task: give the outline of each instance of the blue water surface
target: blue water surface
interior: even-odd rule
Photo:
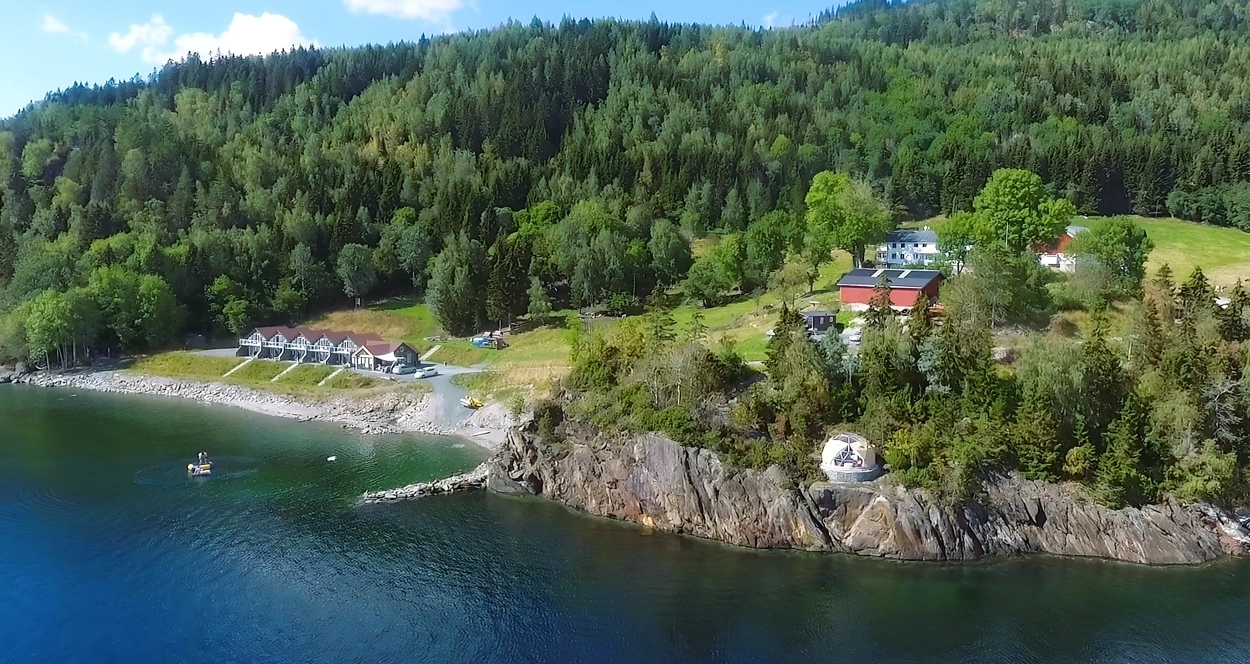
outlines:
[[[360,506],[360,493],[461,472],[486,456],[469,441],[411,436],[366,437],[337,427],[275,419],[227,408],[160,399],[0,385],[0,662],[1050,662],[1055,661],[1250,662],[1250,565],[1235,560],[1194,568],[1156,569],[1094,561],[1031,559],[964,565],[905,564],[829,555],[745,550],[587,517],[538,499],[466,494],[384,506]],[[202,449],[218,459],[214,478],[188,479],[184,466]]]

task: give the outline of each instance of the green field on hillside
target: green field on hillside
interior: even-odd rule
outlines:
[[[1206,225],[1174,219],[1153,219],[1133,217],[1156,245],[1148,260],[1148,273],[1152,275],[1164,263],[1169,264],[1178,282],[1188,277],[1196,266],[1200,266],[1211,283],[1221,286],[1229,286],[1240,280],[1250,280],[1250,234],[1233,228]],[[1092,225],[1098,222],[1091,219]]]
[[[1182,281],[1190,275],[1196,266],[1200,266],[1210,282],[1218,286],[1231,286],[1238,280],[1250,280],[1250,234],[1234,228],[1206,225],[1173,218],[1149,218],[1132,215],[1127,217],[1143,228],[1155,245],[1147,263],[1148,274],[1152,275],[1164,262],[1170,266],[1177,281]],[[1107,218],[1098,217],[1077,218],[1071,223],[1093,229]],[[916,228],[926,226],[937,229],[945,220],[943,216],[904,225]]]

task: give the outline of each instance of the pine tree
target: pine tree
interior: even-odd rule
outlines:
[[[1229,295],[1229,305],[1218,310],[1222,335],[1226,341],[1245,341],[1250,335],[1247,329],[1245,314],[1250,303],[1250,299],[1240,279],[1239,279]]]
[[[784,301],[782,307],[777,324],[773,327],[773,334],[767,343],[767,358],[765,363],[770,375],[778,370],[789,347],[801,332],[804,326],[802,317],[796,309],[791,309]]]
[[[917,345],[929,336],[933,328],[933,318],[928,295],[921,291],[910,311],[908,318],[908,330]]]
[[[531,284],[527,294],[529,299],[528,312],[531,321],[541,325],[545,323],[552,310],[552,303],[541,280],[537,277],[531,277]]]
[[[879,329],[883,328],[888,321],[892,319],[894,315],[891,305],[891,289],[888,278],[882,275],[875,287],[869,303],[869,309],[865,317],[868,327]]]
[[[1141,347],[1138,356],[1140,360],[1139,366],[1145,368],[1156,366],[1162,358],[1166,343],[1165,331],[1161,324],[1158,309],[1154,302],[1150,301],[1145,306],[1145,327],[1141,340]]]
[[[1143,445],[1145,438],[1145,408],[1137,398],[1129,398],[1125,402],[1118,417],[1111,423],[1106,436],[1106,450],[1099,459],[1095,476],[1094,492],[1099,501],[1109,507],[1117,509],[1126,505],[1140,505],[1156,499],[1157,483],[1143,471],[1142,464],[1144,454]]]
[[[1026,397],[1018,411],[1015,424],[1011,430],[1011,440],[1013,451],[1017,459],[1021,475],[1029,479],[1045,481],[1057,481],[1059,477],[1057,471],[1060,449],[1056,434],[1056,424],[1053,418],[1049,401],[1040,392],[1032,391]]]
[[[703,340],[706,336],[707,328],[704,322],[704,317],[701,308],[695,308],[692,313],[688,333],[688,339],[698,342]]]
[[[1190,277],[1179,289],[1178,303],[1182,316],[1193,316],[1202,311],[1210,311],[1214,305],[1214,291],[1200,267],[1196,266]]]
[[[677,336],[675,331],[676,324],[671,312],[667,307],[655,306],[646,315],[645,329],[649,338],[658,344],[666,344],[675,340]]]

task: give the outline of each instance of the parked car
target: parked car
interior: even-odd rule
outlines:
[[[419,370],[417,367],[397,364],[392,367],[390,372],[397,375],[416,374]]]
[[[426,367],[420,369],[415,372],[415,378],[428,378],[440,375],[436,368],[430,367]]]

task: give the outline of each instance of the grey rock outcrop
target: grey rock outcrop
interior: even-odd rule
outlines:
[[[1154,565],[1197,564],[1223,556],[1250,554],[1250,528],[1237,516],[1213,506],[1167,503],[1136,509],[1111,510],[1080,498],[1074,488],[1005,477],[990,483],[981,503],[952,506],[931,500],[925,493],[894,485],[888,477],[866,485],[818,483],[808,487],[791,487],[777,468],[761,471],[726,468],[709,450],[686,448],[655,434],[615,437],[586,434],[556,446],[545,445],[531,431],[511,430],[503,447],[491,458],[483,485],[492,490],[542,495],[588,513],[637,523],[665,531],[687,534],[750,547],[829,551],[907,560],[964,561],[985,557],[1036,553],[1102,558]]]
[[[424,496],[444,494],[475,489],[480,489],[485,487],[488,471],[488,464],[483,463],[468,473],[454,476],[432,482],[414,484],[397,489],[366,493],[363,497],[363,502],[367,504],[389,502],[413,499]]]

